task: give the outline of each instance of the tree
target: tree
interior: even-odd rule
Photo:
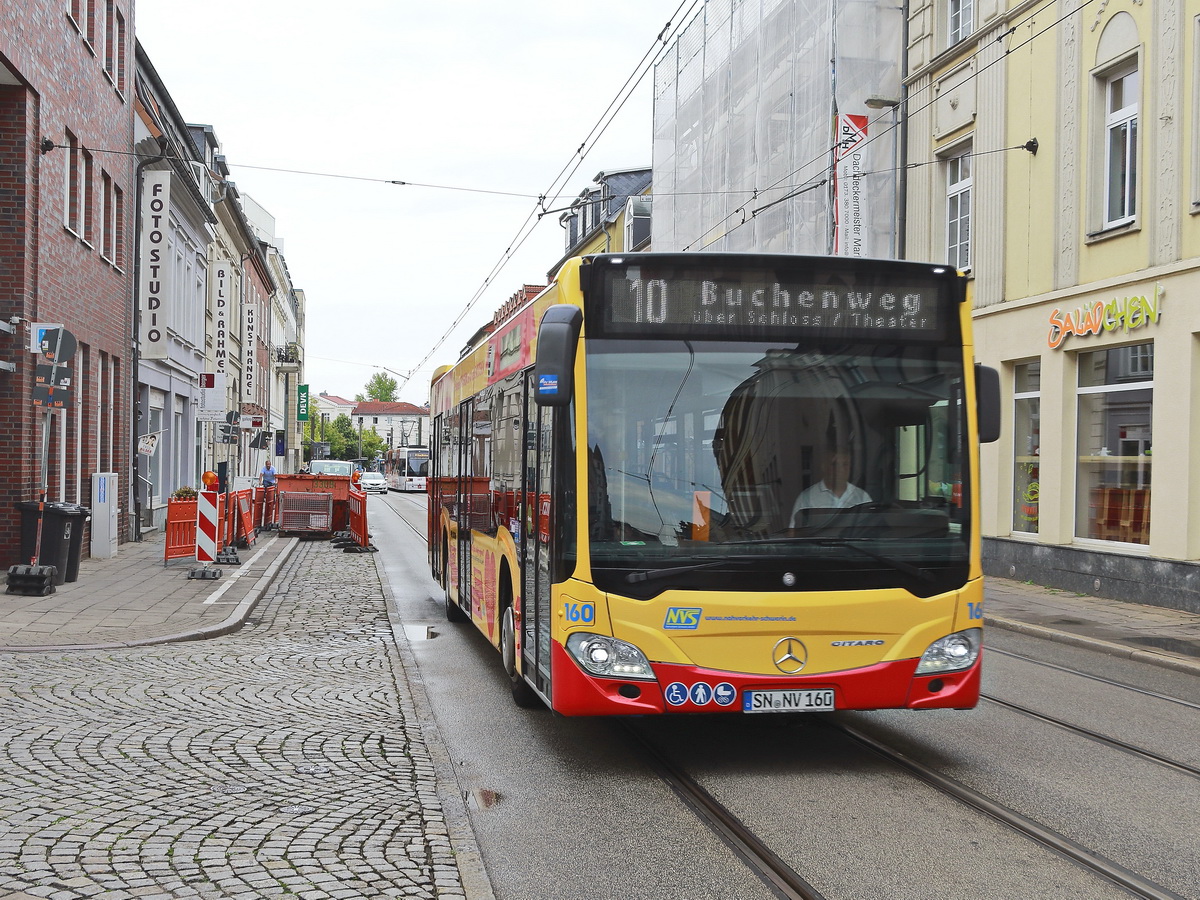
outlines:
[[[396,402],[397,398],[398,382],[393,378],[381,371],[375,373],[365,385],[366,395],[360,394],[356,395],[355,399],[358,403],[367,400],[372,400],[384,402]]]
[[[344,413],[337,416],[330,424],[327,435],[327,439],[331,445],[330,453],[332,459],[351,459],[358,456],[358,434],[349,415]]]

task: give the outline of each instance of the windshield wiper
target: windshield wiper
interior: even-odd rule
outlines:
[[[913,565],[905,561],[881,554],[864,546],[856,540],[841,538],[801,537],[784,537],[782,538],[769,538],[756,541],[737,542],[750,545],[777,544],[801,544],[828,547],[842,547],[854,550],[899,572],[910,575],[926,582],[935,582],[934,576],[926,570]]]
[[[668,577],[677,573],[683,573],[712,568],[732,563],[747,562],[745,558],[721,558],[695,564],[679,566],[665,567],[628,573],[625,577],[625,582],[633,584]],[[759,561],[756,557],[754,561]]]

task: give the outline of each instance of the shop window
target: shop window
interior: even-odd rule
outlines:
[[[1040,470],[1040,360],[1014,366],[1014,463],[1013,532],[1037,533],[1039,528]]]
[[[1152,447],[1153,349],[1151,343],[1079,354],[1077,458],[1076,536],[1080,537],[1135,544],[1148,544],[1149,532]]]

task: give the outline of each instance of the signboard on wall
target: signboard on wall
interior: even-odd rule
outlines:
[[[231,297],[231,267],[226,261],[216,261],[210,265],[209,278],[209,309],[213,311],[214,344],[213,348],[216,372],[223,375],[227,370],[229,346],[229,317]]]
[[[257,397],[258,388],[256,351],[259,327],[256,304],[251,300],[243,304],[242,364],[243,400],[247,402],[254,402]]]
[[[860,258],[869,256],[867,202],[864,157],[863,148],[868,136],[868,116],[843,114],[836,117],[836,162],[834,172],[834,255]]]
[[[297,409],[297,421],[304,422],[309,420],[309,384],[298,384]]]
[[[168,313],[167,305],[170,295],[169,273],[170,228],[169,223],[171,172],[167,170],[149,170],[144,173],[141,197],[141,238],[139,252],[140,283],[139,288],[140,345],[139,352],[142,359],[166,359],[168,354],[168,337],[167,333]]]
[[[215,373],[203,373],[199,376],[200,380],[200,400],[197,412],[197,420],[207,422],[226,422],[226,389],[227,375],[221,371]]]

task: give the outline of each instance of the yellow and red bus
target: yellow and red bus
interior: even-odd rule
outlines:
[[[443,587],[448,618],[472,621],[500,651],[518,704],[544,703],[564,715],[755,712],[895,708],[971,708],[979,699],[984,595],[980,565],[978,443],[999,436],[998,373],[973,363],[968,279],[949,267],[900,261],[775,255],[643,253],[596,255],[569,260],[548,288],[479,334],[457,364],[433,376],[429,540],[432,573]]]

